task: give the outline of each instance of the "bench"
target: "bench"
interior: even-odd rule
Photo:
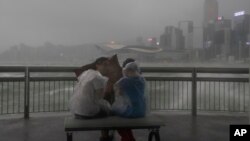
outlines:
[[[73,139],[73,132],[78,131],[85,131],[104,130],[110,130],[129,129],[149,129],[150,133],[149,131],[148,141],[152,141],[153,137],[154,137],[156,141],[160,141],[160,137],[159,130],[161,126],[165,126],[164,122],[163,122],[158,118],[155,116],[151,115],[146,117],[140,118],[131,119],[114,116],[104,118],[92,119],[76,119],[73,117],[69,117],[65,118],[64,125],[67,138],[67,141],[72,141]]]

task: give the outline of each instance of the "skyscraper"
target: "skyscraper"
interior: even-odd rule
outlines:
[[[204,11],[203,28],[203,47],[208,49],[209,50],[215,50],[212,48],[214,48],[215,30],[215,22],[218,18],[218,4],[217,0],[205,0],[204,7]],[[208,56],[214,55],[216,53],[211,53],[213,54],[208,53]],[[212,51],[210,52],[215,52],[213,51]]]
[[[203,26],[206,27],[207,27],[208,24],[216,20],[217,20],[218,16],[218,4],[217,0],[205,0],[204,7],[204,15]]]
[[[180,50],[184,49],[185,45],[185,36],[184,38],[182,30],[173,26],[167,26],[165,29],[165,31],[163,35],[161,35],[160,40],[160,46],[161,46],[165,49],[176,50]]]

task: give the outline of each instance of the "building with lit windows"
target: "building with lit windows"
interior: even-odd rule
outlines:
[[[233,41],[235,50],[237,50],[237,54],[234,56],[238,56],[239,59],[248,57],[249,55],[249,48],[247,44],[248,44],[250,32],[250,15],[245,13],[245,11],[240,11],[235,13],[234,14],[234,23],[233,25],[234,37]]]

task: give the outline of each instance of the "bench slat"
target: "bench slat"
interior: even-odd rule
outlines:
[[[68,117],[66,118],[64,123],[65,129],[65,131],[80,131],[99,130],[105,130],[109,129],[109,130],[128,129],[151,129],[160,128],[161,126],[165,126],[165,123],[161,121],[158,117],[154,116],[149,116],[141,118],[123,118],[115,116],[111,116],[111,117],[102,118],[94,119],[76,119],[73,117]]]

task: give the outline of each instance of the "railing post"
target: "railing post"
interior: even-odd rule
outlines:
[[[192,72],[192,116],[195,117],[197,116],[197,71],[195,67]]]
[[[248,113],[249,125],[250,123],[250,92],[249,94],[248,97],[249,95],[248,102]],[[249,79],[248,81],[249,85],[249,89],[250,87],[250,67],[248,71],[249,71]],[[250,54],[250,53],[249,51],[249,56]],[[250,49],[248,50],[250,51]]]
[[[30,78],[29,67],[25,67],[25,84],[24,99],[24,117],[25,119],[29,119],[29,91],[30,93],[29,89],[30,87],[29,78]]]

